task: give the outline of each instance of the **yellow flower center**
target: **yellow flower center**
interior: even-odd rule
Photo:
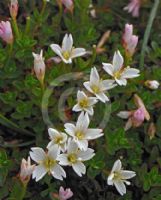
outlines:
[[[58,136],[57,139],[56,137],[54,142],[57,144],[61,144],[62,140],[63,142],[63,137],[62,136]]]
[[[83,99],[79,102],[80,107],[85,108],[89,107],[88,106],[88,100],[85,98]]]
[[[114,77],[117,79],[119,79],[121,76],[121,71],[118,71],[114,73]]]
[[[48,171],[56,164],[56,160],[53,159],[49,157],[47,157],[45,161],[43,163],[45,167]]]
[[[62,54],[65,59],[68,60],[70,57],[70,53],[68,51],[64,51]]]
[[[73,154],[69,154],[68,157],[68,161],[71,163],[76,163],[77,162],[77,158],[76,154],[72,153]]]
[[[123,178],[119,172],[114,172],[114,176],[113,179],[116,180],[121,180]]]
[[[76,134],[75,134],[78,139],[81,140],[84,138],[84,133],[80,131],[77,131]]]
[[[100,88],[96,85],[92,85],[91,88],[92,89],[95,94],[96,92],[96,94],[100,92]]]

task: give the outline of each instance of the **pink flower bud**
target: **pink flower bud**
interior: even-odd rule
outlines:
[[[123,45],[125,49],[126,53],[126,55],[131,57],[134,53],[138,42],[138,36],[134,35],[133,34],[133,25],[126,24],[125,26],[125,30],[122,39],[123,37]]]
[[[30,177],[35,167],[35,165],[31,165],[31,161],[29,156],[27,162],[23,157],[21,164],[20,174],[19,175],[20,179],[23,183],[27,183],[30,179]]]
[[[66,200],[72,197],[73,195],[73,193],[70,188],[67,188],[65,191],[64,188],[61,186],[59,190],[59,199],[62,200]]]
[[[0,36],[5,42],[9,44],[13,42],[13,35],[11,25],[9,21],[3,22],[5,21],[1,21],[0,24]]]
[[[141,0],[129,0],[131,1],[125,8],[124,6],[124,10],[127,10],[129,12],[127,13],[132,13],[133,18],[134,17],[138,17],[139,15],[139,11],[141,4]]]
[[[148,88],[153,90],[158,89],[159,85],[160,85],[158,81],[154,80],[146,80],[148,81],[144,81],[146,82],[144,83],[147,88],[148,86]]]
[[[143,108],[139,108],[133,112],[132,119],[132,123],[134,127],[138,127],[139,126],[144,122],[145,116],[144,109]]]
[[[70,10],[68,11],[73,12],[74,5],[73,0],[61,0],[63,5],[64,5],[66,9],[65,10],[65,11]]]
[[[16,0],[11,0],[9,7],[11,17],[14,19],[16,19],[18,12],[19,4],[18,6],[18,1]]]
[[[43,50],[41,50],[40,54],[38,54],[32,53],[34,58],[34,70],[38,80],[41,82],[43,82],[45,74],[45,67],[46,69],[43,56]]]

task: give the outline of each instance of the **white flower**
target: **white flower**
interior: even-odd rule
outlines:
[[[43,82],[45,74],[45,67],[46,69],[43,56],[43,49],[42,51],[41,49],[40,54],[35,54],[33,51],[32,54],[34,58],[34,70],[38,80],[41,82]]]
[[[147,88],[148,86],[148,88],[153,90],[158,89],[158,88],[160,84],[158,81],[154,80],[146,80],[148,81],[144,81],[146,82],[144,83]]]
[[[77,144],[73,141],[69,140],[67,148],[67,153],[65,154],[60,154],[58,157],[58,158],[60,165],[67,166],[72,166],[73,169],[80,177],[83,176],[81,175],[86,173],[86,168],[83,162],[91,159],[95,154],[94,155],[94,150],[88,147],[86,151],[83,151],[79,150]]]
[[[104,92],[116,86],[116,85],[112,84],[115,82],[112,80],[104,80],[100,79],[99,75],[96,68],[95,67],[91,69],[90,77],[90,81],[86,82],[84,82],[84,85],[87,90],[92,93],[101,101],[105,103],[107,101],[109,101],[109,99],[105,94]]]
[[[76,125],[69,123],[67,123],[63,126],[65,126],[65,130],[74,140],[77,144],[80,149],[83,150],[87,150],[88,144],[88,140],[92,140],[101,137],[103,135],[102,130],[103,129],[90,129],[88,128],[89,124],[89,118],[87,113],[84,114],[83,112],[79,115]]]
[[[23,157],[21,164],[20,174],[20,178],[22,182],[28,182],[33,171],[35,167],[35,165],[31,165],[31,160],[29,156],[28,159],[29,160],[25,160]]]
[[[35,168],[32,175],[33,180],[35,177],[36,181],[36,182],[43,178],[44,177],[46,173],[53,174],[51,175],[57,179],[62,180],[66,177],[66,174],[62,167],[58,164],[57,158],[59,154],[60,153],[58,148],[55,146],[50,149],[49,149],[47,153],[41,148],[37,147],[31,148],[32,151],[30,151],[30,157],[38,164]]]
[[[82,91],[78,91],[77,94],[77,104],[73,107],[73,111],[77,112],[81,111],[85,111],[86,112],[90,115],[93,115],[94,114],[93,105],[97,103],[97,99],[94,97],[89,97]]]
[[[56,147],[61,149],[60,150],[64,152],[66,150],[66,146],[67,136],[65,133],[57,131],[56,129],[50,128],[49,127],[48,131],[50,138],[51,141],[48,143],[47,148],[49,149],[53,146],[58,146]]]
[[[63,40],[62,45],[62,49],[59,45],[55,44],[51,44],[50,46],[51,48],[62,60],[64,62],[67,64],[70,63],[72,63],[72,59],[78,57],[82,56],[86,54],[86,50],[83,48],[74,48],[73,45],[73,39],[71,34],[66,34]]]
[[[111,172],[109,176],[108,175],[107,184],[110,185],[114,185],[119,193],[122,195],[126,194],[126,189],[125,182],[128,185],[130,185],[130,182],[126,180],[133,178],[132,177],[136,176],[136,173],[134,171],[122,170],[122,164],[120,160],[116,160],[114,164]]]
[[[139,76],[139,72],[140,72],[139,70],[134,68],[130,68],[129,66],[124,68],[123,66],[123,62],[124,62],[123,58],[119,51],[116,51],[113,58],[113,62],[112,64],[108,63],[102,63],[103,65],[103,69],[110,75],[114,78],[118,85],[124,85],[124,87],[127,83],[127,80],[125,79],[129,79],[134,78]]]

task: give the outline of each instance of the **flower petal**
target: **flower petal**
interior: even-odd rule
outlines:
[[[66,34],[63,39],[62,46],[62,50],[63,52],[68,51],[66,52],[71,52],[73,45],[73,39],[71,34],[67,35],[69,34]]]
[[[102,129],[94,129],[90,128],[92,129],[88,129],[86,133],[86,139],[91,140],[96,139],[102,136],[103,136]]]
[[[70,163],[67,158],[68,155],[66,154],[60,154],[57,159],[58,160],[60,165],[67,166],[69,165],[70,167]]]
[[[62,58],[62,50],[60,46],[56,44],[51,44],[50,46],[53,51],[59,56]]]
[[[136,176],[136,173],[133,171],[125,170],[121,170],[120,173],[124,180],[125,179],[130,179],[135,176]]]
[[[122,195],[126,194],[126,188],[124,183],[122,182],[124,181],[115,181],[114,184],[118,192]]]
[[[101,101],[104,103],[107,101],[109,101],[109,98],[102,92],[103,93],[96,94],[96,97]]]
[[[112,172],[112,173],[116,171],[120,171],[122,167],[122,164],[120,160],[118,160],[120,159],[116,160],[114,164],[111,172]]]
[[[32,178],[35,179],[36,177],[36,182],[43,178],[43,176],[46,176],[44,175],[48,172],[47,171],[43,165],[38,165],[37,167],[36,165],[32,174]]]
[[[74,58],[82,56],[86,54],[86,50],[83,48],[75,48],[72,50],[71,57],[72,58]]]
[[[87,150],[88,146],[88,141],[86,140],[78,140],[76,141],[75,141],[80,149],[80,150],[85,151]]]
[[[90,83],[96,85],[99,83],[100,79],[97,69],[94,67],[91,69],[90,78]]]
[[[62,179],[66,177],[66,174],[64,170],[60,165],[57,164],[56,163],[52,169],[50,169],[50,171],[54,178],[55,177],[57,179],[62,180],[64,180]]]
[[[93,149],[89,148],[88,147],[87,151],[80,151],[77,155],[79,160],[80,158],[82,161],[86,161],[91,159],[91,157],[92,159],[95,154]]]
[[[114,54],[113,61],[114,72],[116,72],[120,70],[122,68],[124,60],[123,59],[122,54],[121,56],[120,51],[116,51]]]
[[[103,68],[109,75],[113,76],[114,70],[113,65],[108,63],[101,63],[103,64]]]
[[[75,134],[75,125],[70,123],[66,123],[65,125],[64,123],[65,130],[69,135],[73,137]]]
[[[123,119],[125,119],[129,118],[130,114],[131,116],[131,111],[121,111],[116,115],[119,117]]]
[[[141,72],[137,69],[133,68],[126,67],[128,68],[125,68],[121,76],[123,79],[128,78],[128,79],[137,77],[141,74],[138,73]]]
[[[85,165],[81,162],[78,161],[77,163],[73,164],[72,165],[73,169],[78,175],[79,176],[81,177],[83,173],[84,175],[86,173],[86,169]]]
[[[39,163],[45,159],[46,158],[46,154],[43,149],[38,147],[31,148],[32,151],[30,151],[30,156],[32,159],[33,160],[38,163]]]

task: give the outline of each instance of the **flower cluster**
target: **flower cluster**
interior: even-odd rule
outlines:
[[[31,148],[30,156],[37,164],[33,170],[32,177],[38,181],[45,176],[46,173],[50,174],[57,179],[62,180],[66,177],[66,173],[62,167],[63,166],[71,166],[75,172],[80,177],[86,173],[86,167],[84,164],[84,162],[91,159],[95,154],[93,149],[89,148],[89,141],[94,140],[102,136],[103,136],[103,130],[99,128],[89,128],[90,122],[90,117],[94,115],[94,107],[96,103],[101,102],[105,103],[109,101],[109,97],[106,95],[107,91],[119,85],[126,85],[128,79],[134,78],[139,76],[139,70],[134,68],[129,67],[124,65],[124,59],[119,50],[114,53],[112,64],[108,63],[103,63],[103,69],[113,78],[103,80],[100,76],[95,66],[91,69],[89,81],[84,82],[83,84],[86,90],[78,90],[77,95],[77,102],[74,106],[72,110],[76,112],[81,112],[78,118],[76,123],[64,123],[64,131],[60,131],[52,128],[49,128],[48,130],[50,141],[47,146],[47,151],[45,151],[41,148],[37,147]],[[73,48],[73,38],[71,34],[67,35],[67,33],[64,38],[62,43],[62,47],[56,44],[50,45],[51,49],[58,55],[60,60],[67,64],[70,64],[74,58],[85,55],[87,51],[83,48]],[[45,72],[45,64],[43,56],[42,57],[42,50],[40,54],[41,55],[33,53],[34,59],[34,69],[38,79],[39,79],[41,83],[44,78]],[[114,175],[110,175],[108,182],[111,186],[113,182],[120,194],[125,194],[125,188],[122,192],[118,189],[119,185],[114,183],[116,178]],[[122,180],[127,183],[128,182],[123,180],[131,177],[123,176],[122,170],[120,176],[118,171],[118,175],[117,179],[121,181]],[[113,173],[114,169],[110,172]],[[120,166],[118,170],[121,170]]]

